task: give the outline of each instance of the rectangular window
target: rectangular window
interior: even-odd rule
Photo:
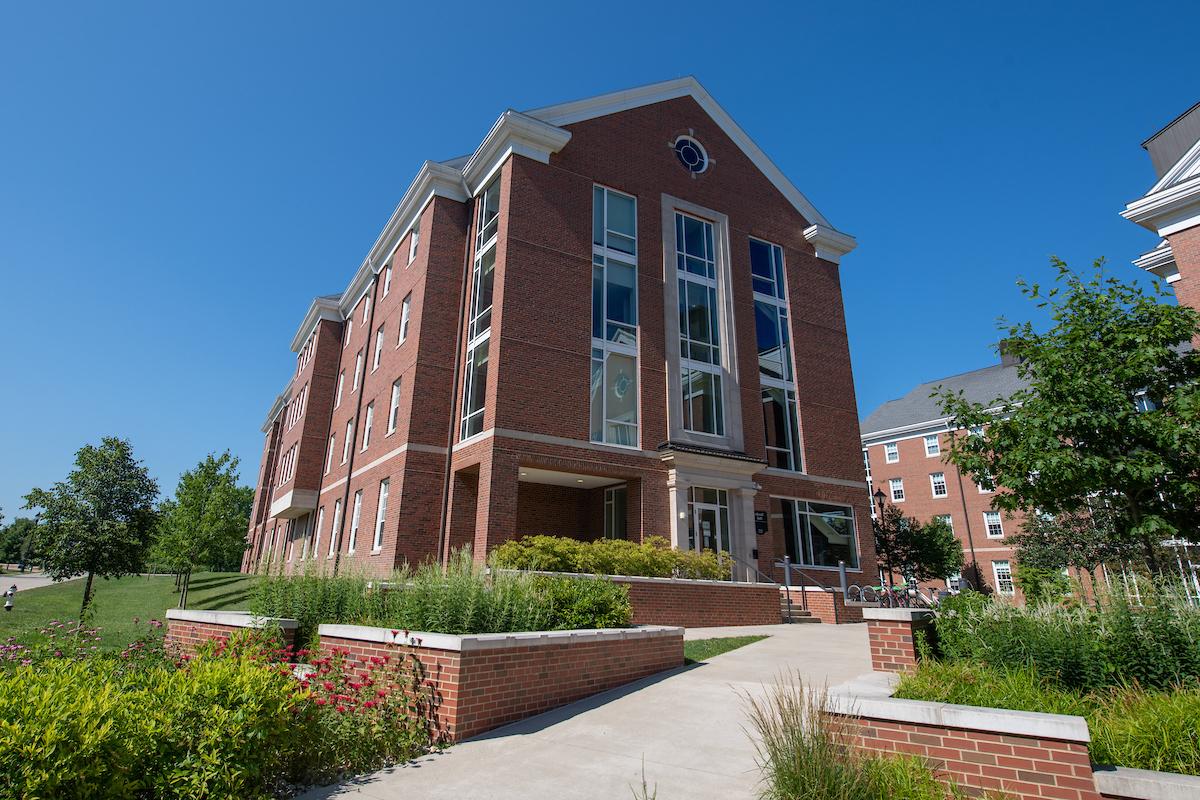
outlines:
[[[688,493],[687,527],[689,535],[689,550],[707,550],[719,552],[731,552],[729,509],[727,490],[714,488],[690,487]]]
[[[363,305],[363,311],[361,324],[368,325],[371,306],[371,298],[368,296],[364,298]]]
[[[386,297],[390,291],[392,276],[392,265],[388,264],[384,272],[383,296]]]
[[[894,502],[901,502],[905,499],[903,483],[903,479],[897,478],[889,479],[889,484],[891,496],[891,500]]]
[[[995,488],[994,480],[989,472],[983,471],[979,477],[978,490],[980,494],[991,493]]]
[[[837,568],[842,561],[851,569],[858,568],[858,560],[853,509],[845,506],[771,497],[772,518],[782,520],[786,553],[793,563],[805,566]]]
[[[344,369],[339,373],[335,400],[335,408],[339,407],[342,400],[342,396],[344,385],[345,371]]]
[[[353,326],[353,319],[347,319],[345,327],[343,347],[347,346],[352,336]]]
[[[869,483],[871,479],[871,473],[868,449],[864,448],[862,451],[865,473],[865,477]]]
[[[410,321],[411,307],[411,292],[403,299],[402,304],[398,346],[406,340]]]
[[[606,539],[627,539],[627,505],[628,499],[626,486],[605,488],[604,503],[604,533]]]
[[[348,420],[346,427],[345,438],[343,444],[343,449],[341,461],[342,464],[347,463],[354,436],[354,425],[353,420]]]
[[[497,177],[484,191],[479,200],[476,227],[476,243],[468,319],[468,333],[466,367],[464,378],[460,440],[482,432],[486,394],[486,384],[495,261],[498,247],[498,226],[500,183]]]
[[[373,357],[372,371],[378,370],[380,364],[384,340],[384,326],[381,325],[377,330],[375,341],[375,347]]]
[[[373,401],[366,406],[365,421],[363,432],[362,450],[364,451],[368,448],[373,427],[373,421],[374,403]]]
[[[935,434],[924,436],[924,444],[926,456],[931,457],[940,455],[940,445],[939,436]]]
[[[373,546],[373,550],[377,551],[382,548],[387,508],[390,480],[385,479],[380,482]]]
[[[948,514],[941,515],[935,515],[934,519],[938,520],[944,523],[949,530],[952,532],[954,531],[952,515]]]
[[[355,492],[350,534],[349,536],[347,552],[351,554],[355,553],[357,536],[361,517],[362,503],[362,490]]]
[[[318,557],[321,532],[323,526],[325,510],[324,506],[319,508],[313,533],[311,552],[314,559]]]
[[[335,555],[338,533],[341,527],[342,521],[342,500],[338,498],[335,502],[331,523],[330,536],[327,558],[331,558]]]
[[[724,436],[723,384],[721,358],[720,312],[717,297],[716,262],[713,226],[710,222],[676,211],[676,268],[679,296],[679,311],[682,411],[684,429],[692,432]]]
[[[948,493],[946,480],[944,472],[930,474],[930,480],[933,497],[946,497]]]
[[[590,440],[632,447],[638,444],[637,260],[636,198],[599,186],[593,187],[592,302],[592,345],[590,403]]]
[[[995,539],[1002,538],[1004,534],[1000,511],[986,511],[984,515],[985,528],[987,537]]]
[[[418,251],[420,236],[420,231],[415,226],[410,235],[408,262],[410,265],[415,258]]]
[[[1014,586],[1010,563],[1006,560],[992,561],[992,567],[995,586],[997,593],[1006,596],[1012,596],[1014,593]]]
[[[388,434],[393,433],[396,429],[398,418],[400,396],[402,379],[398,378],[394,381],[392,387],[388,418],[387,430]]]
[[[353,386],[352,391],[356,391],[360,385],[363,366],[363,350],[360,349],[356,355],[356,359]]]
[[[884,444],[885,454],[885,459],[886,463],[897,463],[899,460],[898,443],[894,442]]]
[[[768,463],[773,467],[794,471],[802,471],[798,417],[792,361],[788,303],[784,279],[783,251],[779,246],[751,238],[749,242],[755,309],[755,319],[762,407]]]
[[[324,474],[328,474],[331,468],[333,458],[336,446],[336,434],[330,434],[328,449],[324,470]]]

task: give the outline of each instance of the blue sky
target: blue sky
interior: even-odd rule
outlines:
[[[1194,34],[1200,15],[1194,3],[869,3],[756,3],[338,4],[217,2],[201,4],[0,4],[0,360],[0,505],[11,520],[28,488],[63,478],[78,447],[108,434],[126,435],[169,493],[181,472],[211,451],[229,448],[242,459],[243,480],[255,480],[264,413],[292,371],[288,341],[313,295],[342,290],[422,161],[471,152],[501,110],[530,108],[693,73],[836,226],[859,237],[860,247],[843,261],[843,284],[860,410],[863,414],[921,381],[992,364],[996,317],[1027,318],[1031,310],[1015,288],[1015,278],[1046,279],[1052,252],[1080,267],[1101,254],[1122,277],[1138,274],[1128,261],[1156,244],[1152,235],[1118,217],[1118,211],[1153,182],[1141,141],[1199,99]]]

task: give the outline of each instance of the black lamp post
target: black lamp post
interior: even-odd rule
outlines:
[[[884,503],[886,499],[886,496],[882,489],[877,489],[873,494],[877,509],[877,514],[879,518],[882,518]]]

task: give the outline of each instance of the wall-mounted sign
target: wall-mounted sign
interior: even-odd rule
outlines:
[[[755,511],[754,513],[756,534],[761,535],[768,533],[768,512],[764,511]]]

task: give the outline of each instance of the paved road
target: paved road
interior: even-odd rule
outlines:
[[[10,571],[0,575],[0,593],[13,585],[17,585],[19,595],[19,591],[54,584],[52,579],[40,573],[19,573],[14,566]],[[79,578],[72,578],[71,581]]]
[[[758,693],[782,673],[800,673],[808,686],[835,685],[871,670],[865,625],[809,625],[689,629],[687,639],[768,632],[768,639],[717,657],[708,662],[641,681],[490,732],[407,766],[380,772],[349,784],[310,791],[303,798],[355,798],[365,800],[421,798],[456,800],[604,799],[633,797],[632,786],[640,788],[643,766],[647,782],[659,800],[730,800],[754,797],[759,776],[752,742],[746,732],[742,693]]]

